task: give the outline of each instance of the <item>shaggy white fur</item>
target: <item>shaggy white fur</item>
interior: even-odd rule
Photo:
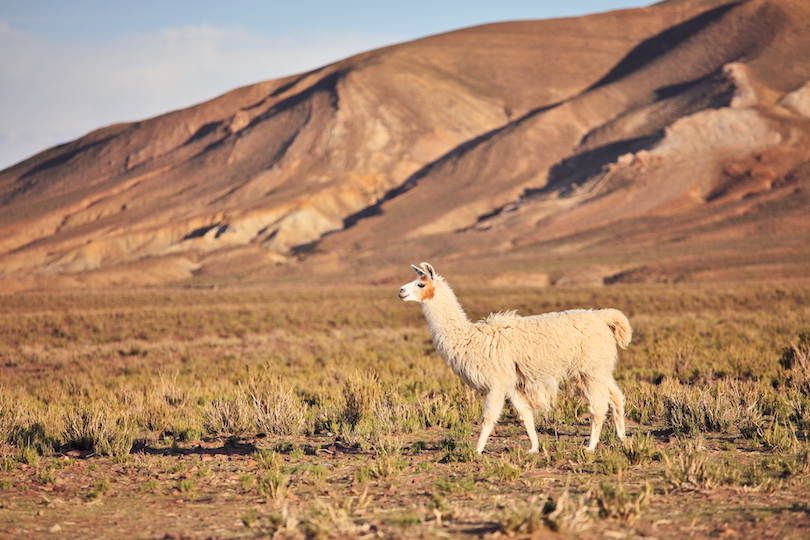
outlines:
[[[420,302],[427,321],[435,348],[450,368],[472,388],[485,394],[482,429],[475,450],[481,453],[501,413],[506,397],[510,399],[526,427],[531,443],[530,452],[538,452],[539,446],[532,411],[549,409],[555,402],[562,381],[573,380],[587,401],[592,417],[590,437],[587,450],[593,451],[598,441],[608,408],[612,408],[618,436],[623,440],[625,435],[624,396],[612,375],[618,358],[617,344],[625,349],[631,341],[632,329],[626,316],[617,309],[575,310],[524,317],[518,316],[514,311],[492,314],[486,319],[474,323],[470,321],[448,284],[428,263],[422,263],[420,267],[412,266],[417,273],[416,280],[399,288],[399,296],[402,300]]]

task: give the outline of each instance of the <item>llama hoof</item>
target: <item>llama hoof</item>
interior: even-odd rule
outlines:
[[[528,450],[528,454],[534,454],[539,453],[539,448],[531,448]]]

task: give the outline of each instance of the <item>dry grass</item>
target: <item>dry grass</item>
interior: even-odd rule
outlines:
[[[77,294],[35,294],[0,297],[0,501],[0,531],[25,529],[32,516],[51,514],[58,523],[72,523],[114,496],[134,509],[118,520],[138,531],[148,522],[154,531],[196,537],[248,538],[260,535],[319,538],[373,535],[414,537],[447,534],[464,538],[497,532],[524,537],[544,528],[576,536],[595,529],[667,537],[719,535],[729,523],[761,523],[737,514],[736,498],[756,500],[784,538],[810,525],[804,496],[810,479],[810,385],[808,381],[810,290],[786,287],[706,289],[664,286],[576,289],[457,291],[474,318],[496,310],[518,308],[523,314],[580,307],[613,306],[627,312],[635,328],[634,343],[622,354],[617,376],[626,394],[631,437],[622,446],[609,428],[595,456],[581,452],[589,416],[581,401],[566,393],[556,409],[538,420],[542,453],[529,457],[523,428],[509,411],[497,429],[491,450],[481,458],[471,450],[483,401],[453,376],[433,350],[420,310],[400,302],[388,288],[307,292],[264,290],[162,290]],[[141,516],[168,504],[186,505],[176,528],[170,521],[145,522]],[[191,517],[215,512],[239,516],[233,520],[207,518],[220,532],[204,536]],[[781,500],[767,503],[777,489]],[[709,498],[696,505],[695,494]]]

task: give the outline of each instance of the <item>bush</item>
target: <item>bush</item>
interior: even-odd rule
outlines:
[[[252,432],[255,427],[253,410],[244,392],[240,389],[233,396],[216,398],[205,407],[204,414],[204,427],[207,432],[213,435],[231,437],[240,437]]]
[[[787,380],[787,384],[805,394],[810,395],[810,331],[800,333],[798,343],[783,350],[780,360],[780,364],[784,369],[789,371],[789,375]]]
[[[266,434],[289,435],[300,435],[307,431],[309,407],[280,378],[276,377],[265,381],[250,383],[249,388],[256,425],[259,431]]]
[[[124,411],[118,410],[113,406],[103,404],[95,405],[77,406],[67,411],[64,418],[63,438],[65,445],[74,448],[84,450],[90,450],[99,455],[114,456],[129,454],[132,448],[135,438],[135,430],[131,417]]]

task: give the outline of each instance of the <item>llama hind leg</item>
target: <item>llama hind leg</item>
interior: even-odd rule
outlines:
[[[613,414],[618,438],[623,441],[625,438],[625,418],[624,407],[625,399],[624,395],[614,379],[609,385],[610,398],[610,402]]]
[[[493,389],[486,395],[484,402],[482,428],[475,450],[478,454],[482,453],[489,437],[491,434],[498,420],[503,408],[505,397],[505,392]]]
[[[537,453],[539,450],[539,442],[535,427],[533,410],[523,395],[522,395],[516,390],[510,395],[510,399],[524,424],[531,443],[531,446],[528,452],[531,453]]]
[[[590,452],[594,451],[599,439],[604,422],[609,408],[610,392],[608,386],[604,381],[586,377],[582,389],[590,410],[592,417],[590,438],[586,450]]]

